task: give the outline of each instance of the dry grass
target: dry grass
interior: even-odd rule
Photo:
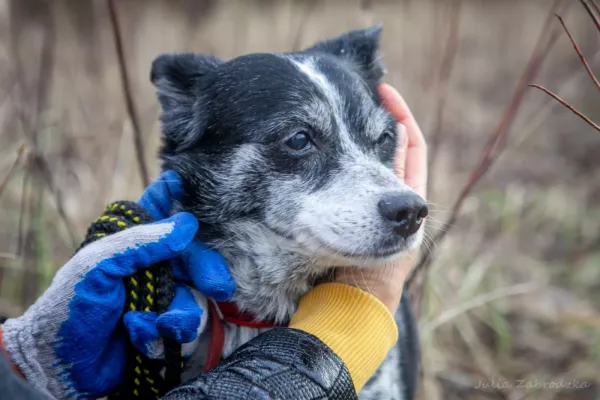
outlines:
[[[106,2],[7,0],[0,3],[0,147],[0,313],[17,315],[47,286],[56,268],[68,259],[90,220],[111,199],[137,197],[143,186],[139,166],[145,159],[150,177],[158,172],[153,155],[158,145],[157,106],[147,72],[152,58],[162,51],[191,50],[213,53],[224,58],[255,51],[284,51],[373,22],[384,22],[384,59],[390,72],[387,79],[406,96],[429,139],[432,151],[431,236],[447,231],[430,261],[420,304],[423,357],[421,399],[598,399],[600,388],[600,133],[549,97],[522,85],[543,84],[591,120],[600,121],[598,88],[590,81],[590,72],[599,66],[600,33],[579,1],[558,10],[589,67],[587,71],[557,19],[545,24],[553,2],[541,0],[501,1],[454,0],[442,1],[257,1],[117,0],[114,19]],[[556,42],[536,57],[544,58],[527,74],[539,36],[546,28],[545,41],[556,35]],[[581,381],[580,389],[520,388],[517,383],[533,385],[539,383]],[[122,54],[116,50],[113,25],[119,23]],[[463,193],[459,208],[455,202],[467,181],[474,187]],[[124,94],[122,80],[128,79],[130,100]],[[480,381],[497,384],[493,387],[476,389]],[[136,147],[143,146],[144,157],[136,159]],[[492,155],[491,163],[482,156],[482,149]]]

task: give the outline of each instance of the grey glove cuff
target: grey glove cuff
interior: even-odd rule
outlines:
[[[100,260],[107,258],[114,252],[114,244],[108,242],[104,245],[96,245],[94,249],[79,253],[57,272],[50,289],[45,292],[21,317],[8,319],[2,327],[5,347],[12,361],[22,372],[27,380],[32,386],[52,399],[65,399],[75,397],[82,393],[77,393],[69,385],[66,374],[68,366],[60,361],[56,354],[56,349],[59,344],[58,332],[62,323],[67,320],[69,309],[68,304],[74,296],[74,287],[80,281],[82,276]]]

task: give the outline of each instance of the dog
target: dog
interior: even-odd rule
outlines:
[[[175,211],[189,211],[201,222],[197,239],[222,253],[237,283],[237,289],[232,301],[240,309],[260,319],[285,324],[293,314],[300,298],[320,279],[327,278],[335,266],[350,265],[365,268],[382,268],[421,244],[427,207],[424,200],[393,174],[393,161],[397,138],[396,121],[384,108],[376,89],[385,72],[378,53],[382,26],[352,31],[298,52],[251,54],[224,61],[213,56],[189,53],[159,55],[152,64],[151,76],[161,108],[162,146],[159,153],[163,170],[175,170],[182,178],[185,195]],[[360,392],[360,399],[412,399],[415,392],[419,362],[419,349],[415,322],[407,298],[403,297],[396,318],[401,338],[377,372]],[[264,330],[226,324],[225,356]],[[200,369],[205,361],[207,335],[202,334],[191,364]]]

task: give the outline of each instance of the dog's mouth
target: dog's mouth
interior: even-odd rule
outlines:
[[[387,246],[383,246],[366,251],[349,251],[341,249],[324,241],[316,235],[312,235],[311,241],[316,242],[312,245],[309,244],[317,254],[321,253],[323,257],[335,259],[335,263],[343,262],[352,265],[359,266],[363,265],[368,266],[372,264],[378,264],[393,261],[409,250],[409,246],[405,243],[401,243]]]
[[[397,259],[411,250],[418,241],[418,234],[411,235],[408,239],[400,242],[383,243],[379,246],[365,251],[350,251],[339,247],[324,240],[319,235],[308,230],[298,235],[291,235],[281,231],[272,227],[268,227],[274,234],[294,244],[296,248],[295,250],[308,256],[313,259],[322,259],[327,264],[334,264],[339,266],[340,263],[355,266],[374,266],[387,263]]]

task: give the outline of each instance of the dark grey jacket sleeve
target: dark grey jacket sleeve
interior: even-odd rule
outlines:
[[[230,399],[234,400],[265,399],[292,399],[297,400],[320,399],[345,400],[357,398],[351,377],[342,360],[330,349],[317,338],[305,332],[288,328],[275,328],[260,335],[235,351],[232,355],[212,370],[189,381],[167,394],[162,400]]]
[[[47,397],[37,391],[26,382],[14,373],[9,364],[5,354],[0,349],[0,399],[7,399],[30,400],[40,400],[47,399]]]

